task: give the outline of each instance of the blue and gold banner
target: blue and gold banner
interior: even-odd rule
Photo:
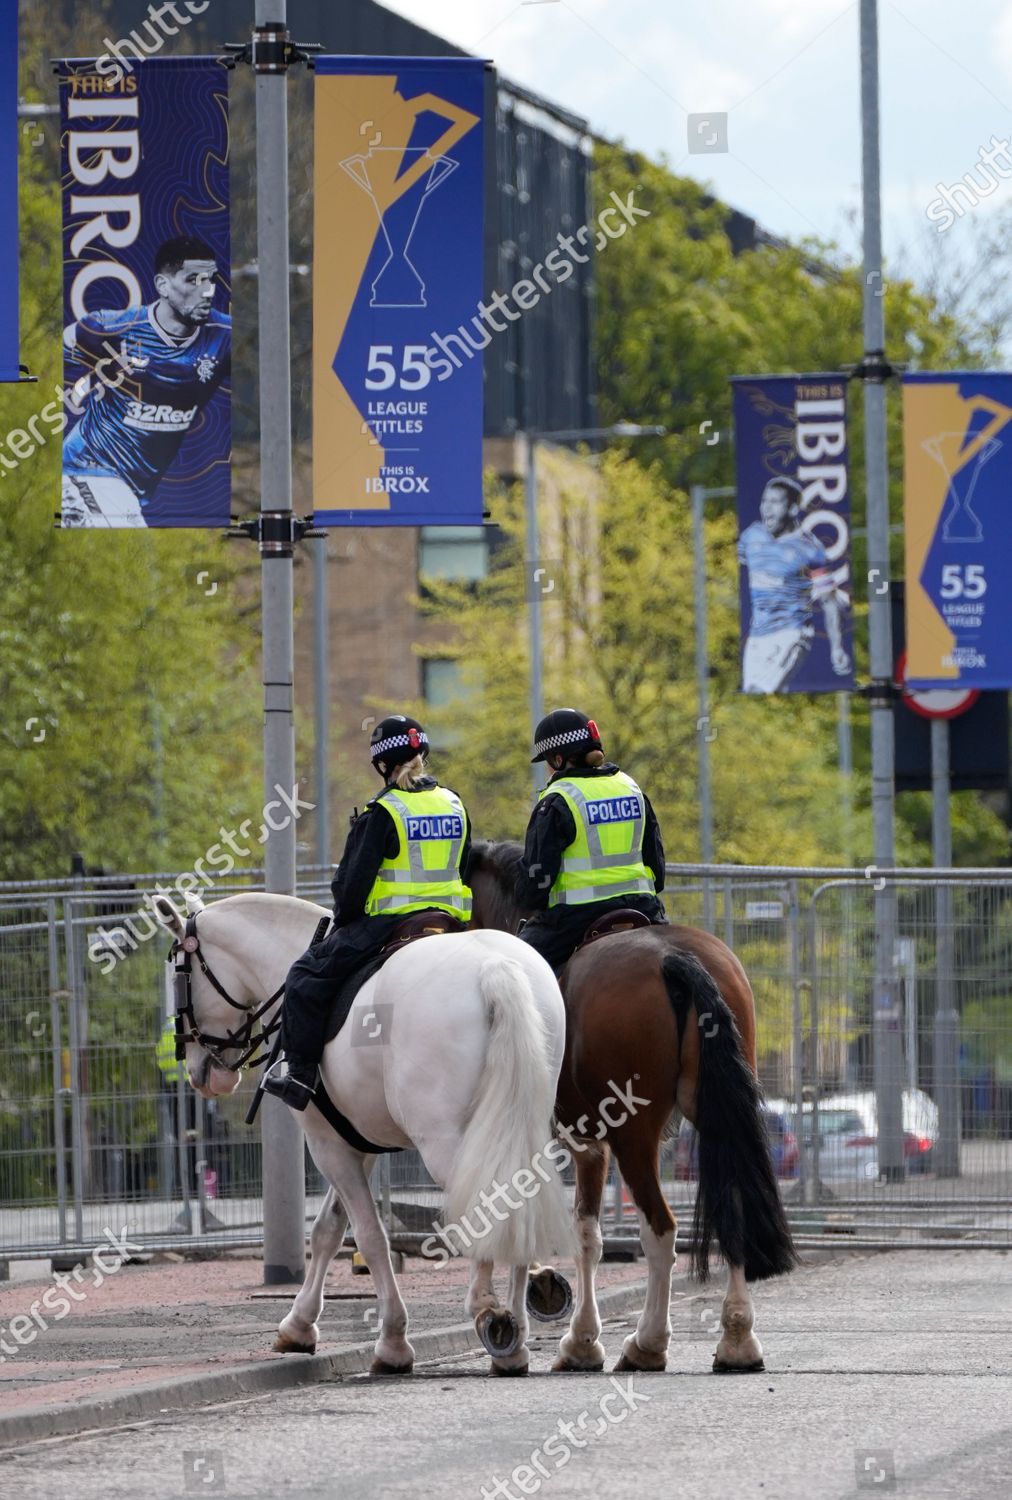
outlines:
[[[18,381],[19,377],[19,281],[18,180],[17,166],[19,143],[17,111],[18,91],[18,0],[0,0],[0,121],[7,144],[2,150],[6,166],[0,176],[0,382]]]
[[[462,58],[320,57],[315,66],[315,179],[313,489],[315,522],[325,525],[480,525],[482,519],[483,349],[492,337],[472,332],[483,294],[483,138],[484,62]]]
[[[738,377],[733,380],[739,531],[742,690],[754,694],[839,691],[853,688],[852,603],[846,378],[833,373],[798,376]]]
[[[62,526],[66,527],[221,527],[230,518],[231,364],[228,71],[216,59],[192,57],[140,61],[111,70],[86,59],[59,63],[64,251],[64,336],[68,421],[63,444]]]
[[[912,688],[959,687],[1005,689],[1012,687],[1012,593],[1008,560],[1012,557],[1012,428],[1012,374],[983,372],[935,374],[919,373],[903,376],[905,546],[906,550],[906,684]]]

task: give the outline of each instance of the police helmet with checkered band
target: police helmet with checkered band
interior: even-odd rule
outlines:
[[[531,764],[544,760],[556,753],[568,757],[603,748],[597,724],[580,711],[572,708],[563,708],[552,711],[538,723],[535,733],[534,754]]]
[[[386,769],[411,761],[420,754],[427,758],[429,750],[429,740],[421,724],[412,717],[401,715],[390,715],[376,724],[371,734],[370,749],[372,764],[382,776],[381,762]]]

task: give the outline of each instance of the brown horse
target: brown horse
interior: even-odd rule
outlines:
[[[616,1370],[663,1370],[671,1332],[669,1308],[676,1225],[659,1183],[659,1145],[675,1106],[699,1131],[699,1183],[695,1211],[692,1268],[700,1280],[707,1280],[710,1247],[714,1240],[728,1268],[728,1286],[721,1310],[722,1333],[712,1362],[715,1372],[754,1371],[764,1368],[748,1282],[788,1273],[798,1263],[774,1173],[757,1083],[755,1006],[750,984],[740,962],[722,941],[706,932],[676,925],[657,925],[605,936],[574,953],[560,979],[566,1007],[567,1037],[557,1100],[558,1130],[573,1145],[576,1170],[577,1298],[570,1329],[561,1342],[555,1370],[601,1370],[605,1357],[593,1282],[603,1248],[599,1217],[611,1150],[635,1202],[648,1269],[647,1298],[635,1332],[627,1338]],[[515,931],[525,914],[513,899],[520,845],[501,843],[475,845],[473,871],[474,925]]]

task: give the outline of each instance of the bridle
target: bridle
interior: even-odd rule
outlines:
[[[229,1071],[237,1071],[245,1066],[257,1067],[268,1058],[267,1046],[281,1027],[281,1013],[267,1024],[261,1020],[283,995],[285,984],[281,984],[269,998],[252,1008],[234,999],[225,989],[213,973],[201,952],[195,913],[186,917],[183,936],[174,940],[168,955],[170,960],[175,960],[174,979],[175,1014],[175,1054],[178,1061],[184,1061],[186,1044],[197,1042],[217,1066]],[[197,1026],[192,999],[192,961],[195,957],[203,974],[215,990],[229,1005],[243,1014],[244,1020],[235,1030],[219,1036],[203,1031]],[[320,942],[331,920],[325,915],[318,924],[312,943]],[[225,1050],[238,1050],[241,1055],[235,1062],[226,1062],[220,1053]],[[254,1056],[262,1045],[265,1050],[258,1058]]]

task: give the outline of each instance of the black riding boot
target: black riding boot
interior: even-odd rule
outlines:
[[[263,1091],[279,1098],[295,1111],[304,1111],[316,1091],[318,1071],[318,1062],[293,1054],[286,1057],[287,1071],[283,1077],[267,1075],[263,1083]]]

